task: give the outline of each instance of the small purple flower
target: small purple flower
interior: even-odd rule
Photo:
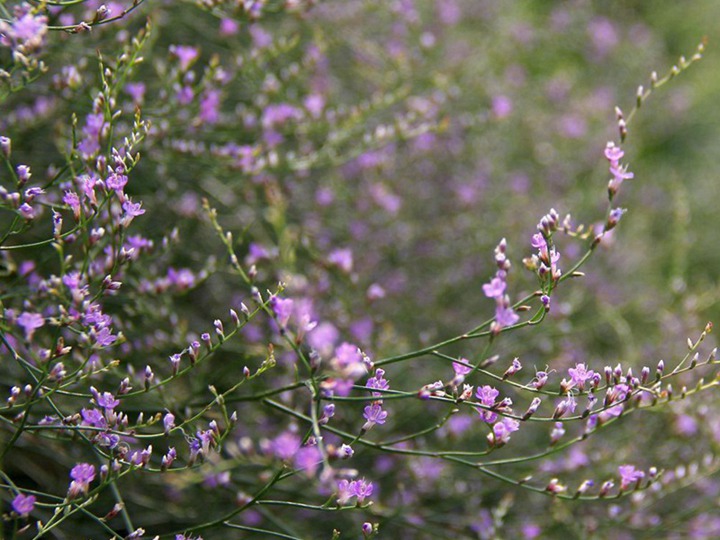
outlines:
[[[97,331],[93,333],[95,340],[95,346],[98,348],[103,348],[112,345],[118,338],[117,336],[112,334],[112,333],[109,327],[104,327]]]
[[[142,203],[134,203],[128,198],[122,205],[124,212],[121,222],[126,228],[131,223],[134,218],[144,214],[145,210],[141,208]]]
[[[293,312],[294,303],[292,299],[283,299],[273,295],[270,300],[270,304],[277,319],[278,324],[281,328],[285,328]]]
[[[197,431],[196,435],[201,445],[202,453],[208,456],[210,447],[214,445],[215,441],[215,431],[212,429],[201,431]]]
[[[332,353],[334,345],[338,341],[340,334],[336,327],[331,322],[320,322],[312,331],[308,333],[307,341],[308,345],[319,352],[322,356],[328,356]]]
[[[217,90],[207,90],[202,97],[199,104],[200,111],[199,118],[202,123],[211,124],[217,123],[220,118],[220,114],[219,110],[220,106],[220,92]]]
[[[191,65],[199,56],[199,50],[195,47],[180,45],[171,45],[169,48],[170,53],[174,55],[180,62],[180,70],[185,72]]]
[[[129,83],[124,87],[124,91],[130,96],[135,104],[143,104],[146,88],[145,83],[139,82],[137,83]]]
[[[595,374],[594,370],[587,370],[585,363],[579,363],[573,368],[569,368],[568,372],[571,378],[571,387],[576,386],[581,390],[584,390],[585,386],[588,381],[591,381]]]
[[[363,479],[351,482],[351,490],[353,494],[357,497],[358,503],[362,504],[364,500],[372,495],[374,487],[372,483]]]
[[[504,328],[513,325],[519,320],[519,316],[514,311],[511,307],[499,304],[496,306],[495,317],[496,329]]]
[[[277,458],[284,460],[288,460],[294,457],[301,445],[301,440],[299,436],[291,432],[282,432],[278,437],[276,437],[272,443],[272,451]]]
[[[178,91],[176,96],[178,101],[181,105],[187,105],[192,102],[194,97],[194,93],[192,87],[188,85],[183,85]]]
[[[19,493],[12,501],[12,510],[22,517],[26,517],[34,510],[34,506],[36,501],[36,497],[32,495],[26,495]]]
[[[335,349],[335,356],[332,361],[333,366],[342,373],[344,377],[355,380],[366,373],[366,367],[364,363],[362,354],[356,345],[346,342],[344,342]]]
[[[459,360],[464,363],[453,362],[453,369],[457,378],[463,377],[463,380],[465,376],[471,372],[473,368],[470,366],[464,364],[468,364],[468,360],[464,358],[460,358]]]
[[[164,455],[161,460],[161,469],[165,470],[171,467],[172,464],[177,457],[177,453],[174,447],[169,447],[167,454]]]
[[[384,377],[385,372],[381,369],[377,369],[374,376],[367,380],[366,387],[374,390],[389,390],[389,383]],[[373,396],[379,396],[382,394],[379,392],[373,392]]]
[[[113,396],[110,392],[103,392],[102,394],[98,394],[96,401],[98,406],[102,407],[107,410],[112,410],[120,404],[120,401]]]
[[[45,322],[43,317],[40,314],[28,312],[23,312],[17,319],[17,324],[23,328],[25,332],[26,340],[31,341],[35,331],[43,326]]]
[[[564,435],[566,431],[562,422],[556,422],[550,434],[551,444],[552,445],[556,444]]]
[[[621,477],[621,482],[620,489],[625,490],[638,482],[645,477],[645,472],[638,470],[637,471],[633,465],[623,465],[619,467],[619,473]]]
[[[337,503],[342,506],[346,504],[355,494],[352,489],[351,484],[349,480],[344,479],[337,482]]]
[[[503,374],[503,378],[507,378],[514,375],[522,369],[522,364],[517,357],[513,359],[511,364]]]
[[[553,418],[557,419],[562,417],[567,413],[572,413],[576,410],[577,402],[573,395],[568,395],[565,399],[559,402],[553,414]]]
[[[606,230],[610,230],[614,228],[619,222],[626,210],[618,207],[611,210],[611,211],[608,217],[606,226]]]
[[[482,286],[485,296],[489,298],[501,298],[503,295],[506,288],[505,275],[505,271],[497,271],[496,277],[492,278],[490,282]]]
[[[30,12],[28,4],[24,4],[20,13],[16,13],[16,17],[10,24],[4,20],[0,22],[0,44],[13,49],[26,56],[39,52],[45,43],[45,39],[48,29],[47,25],[48,19],[45,15],[35,15]]]
[[[294,463],[296,468],[303,470],[306,476],[313,477],[322,461],[322,456],[319,450],[316,446],[304,446],[297,450],[294,455]]]
[[[377,403],[373,403],[364,408],[363,416],[366,420],[366,422],[362,428],[365,431],[369,430],[376,424],[381,425],[385,423],[389,412],[383,410],[381,405]]]
[[[78,196],[75,192],[71,191],[66,191],[62,201],[71,208],[73,212],[75,219],[79,219],[81,211],[81,207],[80,200]]]
[[[476,397],[480,402],[483,405],[487,407],[492,407],[495,405],[497,397],[499,396],[499,391],[491,386],[486,385],[476,389]],[[496,421],[497,417],[496,413],[482,408],[478,408],[478,413],[485,422],[492,423]]]
[[[74,498],[82,494],[86,494],[89,488],[89,484],[95,479],[95,468],[92,464],[84,463],[79,463],[71,470],[70,475],[72,479],[68,493],[68,498]]]
[[[331,252],[328,256],[328,262],[337,267],[345,273],[351,273],[353,266],[353,255],[351,250],[347,248],[343,249],[337,249]]]
[[[502,420],[493,425],[492,439],[492,444],[495,446],[502,446],[508,442],[511,434],[519,429],[519,421],[509,418],[502,418]]]
[[[26,202],[18,207],[18,211],[23,218],[29,221],[33,220],[36,216],[34,208]]]
[[[164,433],[167,434],[175,427],[175,416],[171,413],[169,412],[164,416],[163,421],[164,429]]]
[[[499,95],[492,98],[492,109],[493,113],[497,118],[501,119],[506,117],[511,114],[513,108],[513,104],[512,100],[508,97],[503,95]]]
[[[106,180],[106,186],[116,192],[121,193],[124,189],[127,184],[128,180],[127,176],[123,174],[111,173]]]
[[[531,246],[541,251],[547,250],[547,243],[543,235],[540,232],[533,234],[531,241]]]
[[[93,427],[104,428],[107,426],[107,421],[102,412],[97,409],[87,409],[83,408],[81,411],[82,421],[82,425]]]
[[[606,158],[612,163],[617,164],[624,155],[624,151],[619,147],[618,147],[612,142],[608,142],[605,149],[604,153]]]
[[[266,107],[263,113],[262,122],[263,126],[266,130],[283,124],[292,119],[298,119],[302,117],[302,112],[292,105],[285,103],[281,103],[277,104],[271,104]]]

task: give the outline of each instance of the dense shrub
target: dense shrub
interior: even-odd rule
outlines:
[[[697,46],[712,12],[634,2],[606,9],[589,3],[426,1],[198,0],[194,2],[61,0],[0,4],[0,205],[1,379],[7,402],[0,408],[4,534],[10,538],[361,538],[714,537],[720,533],[717,499],[720,432],[712,323],[718,312],[715,135],[717,78],[699,61],[706,45]]]

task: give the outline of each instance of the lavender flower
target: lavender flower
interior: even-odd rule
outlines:
[[[389,412],[382,410],[382,405],[376,402],[369,405],[364,408],[363,416],[366,420],[365,424],[362,426],[362,430],[366,431],[372,428],[376,424],[381,425],[385,423]]]
[[[43,316],[37,313],[23,312],[17,319],[17,324],[23,328],[25,332],[25,336],[28,341],[32,340],[32,338],[36,330],[44,326],[45,322]]]
[[[72,479],[68,492],[68,497],[72,499],[82,495],[87,494],[90,483],[95,479],[95,468],[92,464],[84,463],[78,463],[71,471],[70,475]]]
[[[12,500],[12,507],[13,511],[22,517],[27,517],[34,510],[34,506],[37,500],[34,495],[25,495],[20,493]]]
[[[632,465],[623,465],[619,467],[619,471],[621,479],[620,489],[624,491],[633,485],[637,483],[645,477],[645,472],[638,470]]]
[[[499,395],[499,391],[491,386],[486,385],[478,388],[476,391],[476,397],[480,402],[483,405],[487,407],[494,407],[496,403],[496,400]],[[477,409],[480,416],[486,423],[492,423],[496,421],[498,415],[494,412],[478,407]]]

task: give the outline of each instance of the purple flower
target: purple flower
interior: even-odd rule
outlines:
[[[468,364],[468,360],[464,358],[460,358],[459,360],[464,363],[453,362],[453,369],[457,378],[461,377],[464,379],[465,376],[471,372],[473,368],[470,366],[464,364]]]
[[[0,21],[0,44],[16,50],[26,56],[39,51],[43,47],[47,31],[47,17],[43,15],[34,15],[30,12],[24,13],[16,13],[16,17],[10,25],[5,21]],[[24,3],[22,11],[29,10],[29,5]]]
[[[511,114],[513,108],[513,104],[512,100],[508,97],[503,95],[499,95],[492,98],[492,110],[495,116],[500,119],[506,117]]]
[[[112,334],[111,329],[107,327],[102,327],[97,331],[90,334],[94,336],[95,344],[96,348],[103,348],[112,345],[118,338],[117,336]]]
[[[335,356],[332,361],[333,367],[342,373],[345,378],[355,380],[362,376],[366,373],[366,368],[363,360],[363,356],[357,346],[347,342],[344,342],[335,349]]]
[[[383,410],[381,405],[377,403],[373,403],[364,408],[363,416],[366,420],[366,422],[362,428],[365,431],[369,430],[376,424],[381,425],[385,423],[389,412]]]
[[[70,191],[66,191],[63,198],[63,202],[70,207],[73,211],[75,219],[79,219],[80,215],[81,209],[80,201],[78,195],[74,192]]]
[[[604,153],[606,158],[612,163],[617,164],[624,155],[624,151],[619,147],[615,146],[614,142],[608,142],[605,149]]]
[[[499,304],[496,307],[495,318],[496,328],[498,329],[506,327],[511,326],[516,323],[519,319],[519,317],[514,311],[511,307]]]
[[[351,484],[349,480],[344,479],[337,482],[337,488],[338,491],[337,496],[337,502],[339,505],[343,505],[347,503],[355,494],[353,493]]]
[[[44,319],[41,314],[27,312],[23,312],[17,319],[17,324],[24,329],[26,338],[29,342],[31,340],[36,330],[44,325]]]
[[[129,83],[125,85],[124,90],[132,99],[135,104],[143,104],[146,88],[145,83],[139,82],[137,83]]]
[[[238,33],[239,29],[239,24],[235,20],[228,18],[224,18],[220,20],[219,34],[222,36],[228,36],[233,35]]]
[[[517,357],[513,359],[511,364],[503,374],[503,378],[507,378],[514,375],[522,369],[522,365]]]
[[[594,370],[588,370],[583,362],[578,364],[576,364],[575,368],[569,368],[568,372],[571,378],[571,386],[577,386],[580,390],[584,390],[586,382],[592,380],[595,374]]]
[[[325,106],[325,99],[322,95],[318,94],[311,94],[304,99],[304,105],[313,118],[319,118]]]
[[[319,450],[316,446],[304,446],[295,452],[294,457],[294,463],[296,468],[303,470],[307,477],[313,477],[322,461],[322,456]]]
[[[623,465],[619,467],[619,471],[621,478],[621,482],[620,489],[624,490],[640,481],[641,479],[645,477],[645,472],[638,470],[637,471],[633,465]]]
[[[357,497],[358,503],[362,504],[366,498],[372,495],[374,487],[372,483],[367,481],[363,479],[352,482],[350,488],[353,494]]]
[[[351,250],[347,248],[343,249],[337,249],[331,252],[328,256],[328,262],[331,264],[336,266],[344,272],[349,274],[352,270],[353,264],[353,255]]]
[[[107,410],[111,410],[118,406],[121,403],[109,392],[103,392],[102,394],[98,394],[96,398],[97,405]]]
[[[34,506],[36,501],[36,497],[32,495],[26,495],[19,493],[12,501],[12,510],[22,517],[26,517],[34,510]]]
[[[209,124],[213,124],[217,123],[220,117],[219,113],[220,103],[220,92],[217,90],[207,90],[201,99],[199,105],[200,110],[199,119],[204,123]]]
[[[492,443],[496,446],[500,446],[505,444],[509,441],[511,433],[517,431],[519,428],[519,421],[509,418],[503,418],[502,420],[493,425],[493,431],[491,435],[493,439]]]
[[[16,169],[16,174],[17,172],[18,179],[21,184],[25,184],[29,180],[32,175],[30,171],[30,167],[26,165],[18,165]]]
[[[82,424],[86,426],[92,427],[105,428],[107,425],[107,421],[102,412],[97,409],[87,409],[83,408],[81,411],[81,415],[83,420]]]
[[[278,324],[281,328],[285,328],[293,312],[294,303],[292,299],[283,299],[273,295],[270,300],[270,304],[277,319]]]
[[[307,341],[308,345],[319,352],[323,356],[329,356],[332,352],[334,346],[337,342],[340,336],[340,334],[336,327],[330,322],[321,322],[308,334]]]
[[[389,389],[389,385],[388,381],[384,377],[384,370],[378,368],[375,373],[375,376],[369,378],[366,384],[366,387],[375,390],[385,390]],[[379,396],[382,394],[379,392],[373,392],[373,396]]]
[[[18,211],[23,218],[29,221],[35,218],[35,210],[31,205],[26,202],[21,205],[18,209]]]
[[[174,55],[180,62],[180,70],[185,72],[191,65],[199,56],[199,50],[195,47],[180,45],[171,45],[169,48],[170,53]]]
[[[68,493],[68,498],[74,498],[82,494],[86,494],[89,488],[89,484],[95,479],[95,468],[93,465],[86,463],[79,463],[71,470],[70,475],[72,479]]]
[[[84,137],[78,144],[78,149],[84,157],[88,158],[96,153],[100,150],[100,146],[99,142],[104,124],[105,121],[103,113],[98,113],[96,114],[90,114],[86,116],[85,124],[82,129]]]
[[[134,218],[144,214],[145,210],[141,208],[142,203],[134,203],[128,198],[122,205],[124,212],[121,222],[126,228],[131,223]]]
[[[107,187],[119,193],[122,192],[128,181],[128,177],[123,174],[113,173],[108,176],[105,183]]]
[[[476,390],[476,396],[480,401],[483,405],[490,407],[494,405],[499,394],[498,390],[488,385],[484,385]]]
[[[531,241],[531,246],[541,251],[547,250],[547,242],[542,234],[538,232],[538,233],[533,234]]]
[[[272,451],[277,458],[284,460],[288,460],[294,457],[301,445],[301,441],[298,435],[290,432],[284,432],[275,438],[272,444]]]
[[[556,419],[561,417],[567,413],[572,413],[576,410],[577,402],[573,395],[568,395],[565,399],[559,402],[552,417]]]
[[[486,385],[476,389],[476,397],[480,402],[483,405],[487,407],[492,407],[495,405],[497,397],[499,396],[499,391],[491,386]],[[478,412],[483,420],[488,423],[492,423],[496,421],[497,417],[497,413],[485,409],[477,408]]]
[[[168,412],[164,417],[163,420],[164,430],[165,434],[169,433],[175,426],[175,417],[172,413]]]
[[[192,87],[188,85],[185,85],[178,90],[177,94],[177,98],[178,102],[182,105],[187,105],[191,103],[194,97],[194,93]]]
[[[72,469],[70,475],[72,479],[82,484],[89,484],[95,477],[95,469],[94,465],[86,463],[79,463]]]
[[[289,120],[294,119],[298,119],[302,117],[302,112],[292,105],[285,103],[280,103],[278,104],[271,104],[267,106],[263,112],[262,123],[264,128],[267,130],[283,124]]]
[[[482,286],[485,296],[489,298],[501,298],[506,288],[505,275],[505,271],[497,271],[496,277],[492,278],[490,282]]]

